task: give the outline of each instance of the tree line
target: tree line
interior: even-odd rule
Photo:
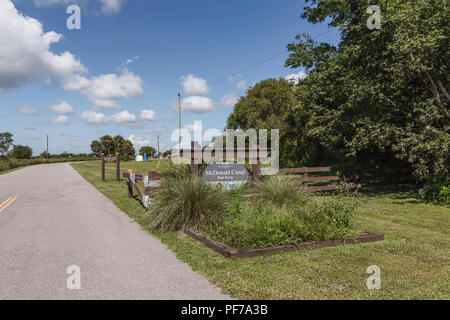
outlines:
[[[82,160],[95,159],[95,155],[82,153],[79,154],[64,152],[60,154],[51,154],[44,151],[38,156],[33,156],[33,152],[32,148],[28,146],[18,145],[14,144],[13,134],[9,132],[0,133],[0,160],[4,160],[15,159],[23,160],[40,158],[45,159],[67,159]]]
[[[307,71],[307,77],[296,82],[283,79],[267,79],[251,87],[235,106],[227,121],[227,128],[280,129],[280,164],[284,167],[296,167],[304,165],[341,165],[409,167],[418,181],[447,184],[449,180],[450,113],[449,109],[450,95],[448,23],[450,16],[445,0],[432,0],[400,1],[378,0],[382,15],[382,29],[370,30],[367,26],[367,0],[308,0],[301,17],[314,24],[328,21],[330,26],[338,28],[341,40],[336,46],[323,42],[319,43],[306,34],[297,35],[295,41],[287,45],[290,54],[285,65],[293,69],[302,68]]]

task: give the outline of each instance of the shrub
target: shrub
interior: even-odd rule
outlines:
[[[289,179],[277,177],[271,177],[261,182],[255,189],[252,195],[257,202],[262,203],[271,203],[275,205],[282,206],[288,206],[292,205],[296,203],[306,202],[310,194],[302,187],[300,183],[294,181]]]
[[[434,201],[444,203],[449,203],[450,201],[450,184],[446,181],[438,181],[436,182],[432,182],[428,183],[421,189],[419,193],[422,198],[426,201]]]
[[[204,225],[213,224],[218,216],[225,212],[226,202],[226,193],[219,191],[212,186],[206,183],[200,178],[191,178],[190,175],[185,176],[181,176],[179,171],[175,172],[171,170],[163,181],[158,193],[149,209],[148,218],[148,222],[149,228],[153,231],[177,231],[187,227],[196,227],[200,225]]]
[[[357,202],[349,198],[334,198],[325,197],[321,198],[317,198],[311,201],[305,207],[296,210],[296,214],[306,227],[306,233],[304,237],[309,240],[319,240],[334,239],[344,237],[348,232],[351,227],[351,219],[357,207]]]
[[[270,203],[260,204],[254,207],[244,204],[240,198],[236,198],[231,206],[227,209],[227,213],[221,221],[213,225],[201,226],[200,230],[214,239],[236,248],[244,248],[299,243],[304,241],[327,240],[349,237],[354,234],[350,222],[352,216],[356,208],[356,202],[350,199],[321,198],[309,201],[303,205],[290,208],[276,205]]]

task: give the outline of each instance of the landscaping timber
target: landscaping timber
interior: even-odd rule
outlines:
[[[187,235],[203,243],[210,248],[228,258],[248,258],[281,252],[289,251],[295,249],[314,249],[351,244],[375,242],[384,240],[384,234],[379,233],[367,232],[353,238],[345,239],[314,241],[303,242],[298,244],[292,244],[263,247],[240,249],[232,248],[224,244],[214,240],[192,229],[185,229],[183,232]]]

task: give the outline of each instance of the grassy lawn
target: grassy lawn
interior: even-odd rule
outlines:
[[[232,297],[239,299],[450,299],[450,207],[424,203],[411,197],[406,193],[373,192],[365,191],[363,195],[363,204],[353,221],[358,229],[385,233],[385,241],[312,250],[300,250],[243,260],[231,260],[216,253],[191,238],[180,236],[176,233],[156,234],[176,255]],[[142,223],[145,212],[136,200],[128,199],[125,181],[119,182],[114,181],[114,166],[107,165],[107,182],[100,182],[100,163],[86,162],[72,165],[83,177],[109,198],[123,211],[138,222]],[[150,163],[121,162],[121,172],[132,169],[141,174],[145,174],[150,170],[164,171],[168,168],[168,163],[155,161]],[[381,290],[369,291],[366,286],[366,268],[371,265],[378,265],[381,269]]]

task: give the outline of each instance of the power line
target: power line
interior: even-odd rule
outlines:
[[[290,51],[286,49],[270,57],[256,63],[240,71],[234,73],[225,77],[221,78],[215,82],[210,85],[210,87],[212,87],[230,78],[238,75],[248,71],[268,62]],[[314,40],[316,40],[321,37],[335,30],[331,29],[330,29],[314,37],[311,38]]]

